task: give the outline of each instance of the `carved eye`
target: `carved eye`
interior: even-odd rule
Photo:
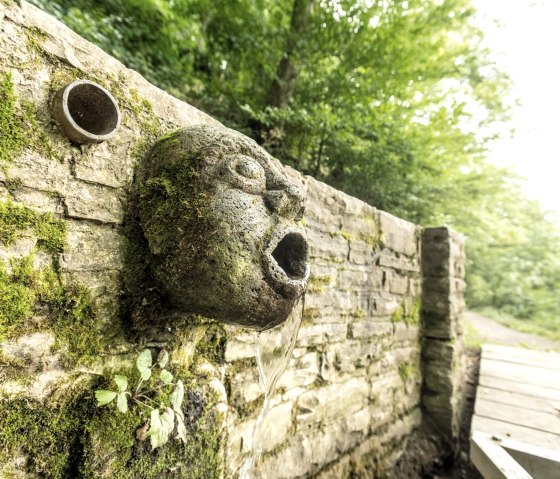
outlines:
[[[235,171],[239,174],[249,179],[259,179],[264,178],[265,175],[264,170],[261,165],[257,162],[251,159],[247,158],[240,158],[235,167]]]
[[[221,169],[222,178],[226,180],[231,186],[252,194],[263,194],[266,189],[266,179],[264,167],[256,160],[248,156],[240,154],[235,154],[225,160]]]

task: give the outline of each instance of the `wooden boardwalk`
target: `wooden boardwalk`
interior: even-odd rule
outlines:
[[[504,346],[484,345],[482,351],[479,380],[476,397],[475,409],[471,425],[471,459],[486,478],[560,478],[560,353],[542,352]]]

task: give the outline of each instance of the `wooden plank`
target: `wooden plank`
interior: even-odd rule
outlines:
[[[560,479],[560,452],[553,451],[535,446],[526,444],[517,441],[507,440],[503,440],[500,445],[535,479]]]
[[[549,388],[545,386],[529,385],[522,382],[498,378],[491,376],[479,375],[479,385],[493,388],[494,389],[505,391],[509,391],[523,394],[529,397],[536,397],[559,401],[560,401],[560,390]]]
[[[511,346],[503,346],[495,344],[486,344],[482,346],[482,354],[500,354],[510,358],[526,358],[530,360],[541,361],[545,363],[548,363],[553,366],[558,366],[560,361],[560,351],[537,351],[533,349],[516,348]]]
[[[509,346],[490,344],[486,344],[482,346],[482,352],[488,352],[505,354],[509,357],[515,357],[538,358],[553,362],[554,363],[560,361],[560,351],[543,351]]]
[[[550,413],[526,409],[522,407],[505,404],[487,400],[477,397],[475,404],[475,414],[482,416],[531,428],[560,435],[560,415],[555,413]]]
[[[470,442],[470,458],[472,462],[485,479],[533,479],[511,456],[508,452],[505,451],[502,447],[491,440],[485,438],[474,434]]]
[[[558,363],[549,359],[541,358],[536,358],[513,356],[509,357],[502,353],[486,352],[481,355],[481,359],[489,359],[511,364],[514,365],[525,365],[534,367],[547,369],[551,369],[555,371],[560,371],[560,362]]]
[[[497,389],[490,387],[479,385],[476,396],[478,398],[525,408],[529,410],[533,410],[551,413],[552,414],[560,414],[560,398],[556,400],[534,396],[530,396],[526,394],[504,390]]]
[[[499,435],[519,441],[524,442],[545,448],[560,451],[560,436],[556,434],[537,430],[523,426],[514,424],[476,415],[472,417],[471,430],[473,435],[476,432],[484,432],[493,435]]]
[[[485,359],[481,361],[480,370],[480,375],[489,376],[501,379],[507,379],[511,381],[515,381],[547,388],[560,391],[560,371],[538,368],[522,365],[515,365],[489,359]]]

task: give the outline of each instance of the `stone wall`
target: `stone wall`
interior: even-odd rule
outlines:
[[[132,240],[126,220],[134,209],[127,199],[135,168],[155,139],[168,131],[197,124],[218,124],[214,119],[149,84],[144,79],[33,6],[2,0],[0,4],[0,91],[2,107],[0,114],[0,262],[0,357],[0,477],[234,477],[248,450],[250,432],[262,401],[255,363],[255,332],[192,317],[180,334],[151,330],[139,337],[132,334],[123,318],[123,279],[135,271],[129,260]],[[445,402],[421,397],[423,366],[426,391],[449,397],[457,391],[440,378],[431,379],[432,365],[443,359],[446,372],[461,354],[455,344],[459,310],[448,316],[430,316],[440,296],[461,298],[462,288],[438,287],[446,281],[426,279],[463,268],[458,255],[450,267],[443,247],[434,247],[433,256],[421,256],[421,229],[288,168],[288,172],[307,192],[307,211],[304,220],[310,245],[312,270],[302,324],[290,366],[281,379],[268,420],[271,425],[263,459],[256,474],[260,477],[379,477],[387,473],[403,451],[410,432],[422,422],[422,402],[431,414],[449,414]],[[92,390],[109,387],[111,374],[130,368],[140,349],[170,350],[173,372],[188,384],[186,414],[190,422],[186,447],[175,441],[152,453],[133,438],[143,421],[140,410],[121,415],[113,410],[95,408]],[[124,118],[116,138],[98,145],[77,146],[68,142],[50,116],[54,92],[76,78],[93,79],[115,95]],[[421,328],[421,260],[425,271],[424,290],[433,292],[422,309],[427,328]],[[454,326],[439,336],[433,319],[446,321],[453,316]],[[427,341],[422,365],[422,336]]]
[[[306,297],[304,317],[291,364],[279,384],[281,391],[274,397],[269,419],[270,433],[258,477],[348,477],[352,471],[360,477],[375,477],[388,470],[402,451],[406,437],[420,421],[420,338],[419,325],[420,289],[420,228],[381,211],[308,177],[303,180],[308,197],[305,221],[311,252],[312,273]],[[252,361],[254,336],[231,329],[225,355],[231,369],[231,413],[228,420],[227,471],[232,475],[248,452],[249,438],[261,397],[257,372]]]
[[[427,413],[449,440],[457,441],[460,430],[460,422],[463,405],[463,395],[465,360],[463,342],[462,315],[465,308],[464,297],[465,287],[465,259],[464,238],[445,227],[424,229],[422,237],[422,250],[423,291],[422,302],[423,336],[423,361],[424,383],[423,404]]]

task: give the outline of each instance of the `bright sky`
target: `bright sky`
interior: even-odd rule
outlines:
[[[514,110],[513,125],[515,132],[513,138],[501,140],[494,145],[492,159],[499,163],[513,164],[516,171],[527,178],[525,190],[529,196],[538,199],[546,209],[555,210],[560,218],[560,0],[471,0],[477,10],[479,27],[484,31],[487,46],[499,53],[498,62],[510,75],[514,83],[514,94],[520,101],[520,106]]]

